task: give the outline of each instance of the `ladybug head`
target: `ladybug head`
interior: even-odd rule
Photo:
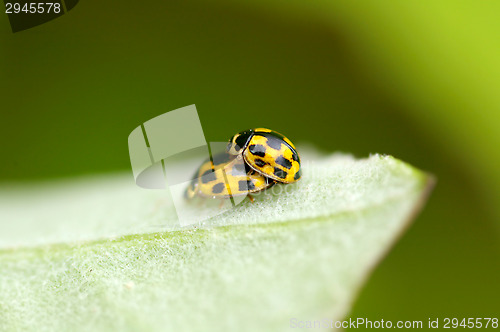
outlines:
[[[247,130],[239,133],[235,135],[230,139],[226,149],[227,152],[232,155],[237,155],[241,153],[243,153],[242,152],[246,146],[251,136],[252,136],[253,130]]]

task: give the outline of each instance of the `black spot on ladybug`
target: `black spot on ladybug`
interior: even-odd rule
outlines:
[[[255,190],[256,188],[254,182],[250,180],[247,181],[248,190],[251,191]]]
[[[299,170],[294,176],[294,180],[298,180],[301,176],[301,170]]]
[[[297,162],[299,162],[299,157],[297,153],[292,153],[292,159]]]
[[[272,148],[279,151],[281,148],[281,144],[282,144],[281,140],[274,137],[267,137],[267,144]]]
[[[238,190],[242,192],[244,192],[248,190],[247,187],[248,189],[247,185],[247,181],[243,180],[239,180],[241,181],[238,181]]]
[[[216,180],[216,178],[215,174],[213,170],[207,170],[202,174],[201,179],[202,183],[207,183]]]
[[[260,159],[255,159],[255,161],[254,161],[257,166],[259,167],[263,167],[267,164],[264,160]]]
[[[231,158],[231,156],[229,154],[225,153],[221,153],[214,156],[213,157],[213,163],[215,166],[228,162]]]
[[[277,132],[273,131],[270,133],[268,133],[268,135],[280,138],[281,140],[285,140],[283,139],[286,137],[281,134]]]
[[[282,179],[285,179],[287,177],[288,173],[285,171],[276,167],[274,169],[274,175]]]
[[[292,167],[292,163],[287,159],[281,156],[277,157],[276,160],[275,160],[277,164],[282,166],[288,169],[290,169]]]
[[[249,180],[240,180],[238,183],[239,191],[244,192],[255,190],[255,185]]]
[[[252,154],[260,157],[264,157],[266,154],[266,147],[262,145],[258,144],[253,144],[251,145],[250,145],[248,149],[249,149],[250,153],[252,153]]]
[[[218,194],[222,192],[224,188],[224,184],[222,183],[218,183],[213,186],[212,191],[214,194]]]

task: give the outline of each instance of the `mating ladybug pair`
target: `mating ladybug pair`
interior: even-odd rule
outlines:
[[[279,182],[287,184],[297,182],[301,177],[300,160],[298,152],[292,142],[284,136],[272,130],[263,128],[257,128],[240,132],[232,137],[227,145],[226,152],[213,156],[213,161],[209,160],[203,163],[197,171],[186,191],[186,198],[192,198],[196,196],[216,198],[227,198],[231,196],[240,196],[258,192],[266,189]]]

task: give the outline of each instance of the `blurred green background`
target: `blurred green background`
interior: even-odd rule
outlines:
[[[130,170],[126,137],[136,126],[155,116],[186,105],[196,104],[208,141],[223,141],[239,130],[263,125],[285,134],[296,143],[310,143],[325,152],[343,151],[362,158],[371,153],[390,154],[436,175],[438,183],[425,210],[376,270],[357,300],[351,316],[387,320],[456,317],[498,317],[500,306],[500,151],[500,2],[407,1],[403,2],[367,1],[205,1],[109,2],[83,0],[69,13],[46,24],[13,35],[6,15],[0,15],[1,154],[0,181],[36,181],[87,174]]]

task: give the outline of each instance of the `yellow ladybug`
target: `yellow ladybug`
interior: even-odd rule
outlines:
[[[233,136],[229,141],[226,150],[230,154],[236,156],[241,155],[247,165],[257,172],[276,181],[284,183],[292,183],[297,181],[301,178],[300,159],[298,152],[292,142],[287,138],[281,134],[269,129],[263,128],[256,128],[243,131]]]
[[[274,185],[275,181],[259,174],[249,167],[240,159],[226,153],[221,153],[213,157],[213,162],[210,160],[205,161],[196,172],[196,173],[185,192],[185,197],[190,199],[196,196],[200,197],[221,198],[228,198],[232,196],[240,196],[258,192],[266,189]]]

